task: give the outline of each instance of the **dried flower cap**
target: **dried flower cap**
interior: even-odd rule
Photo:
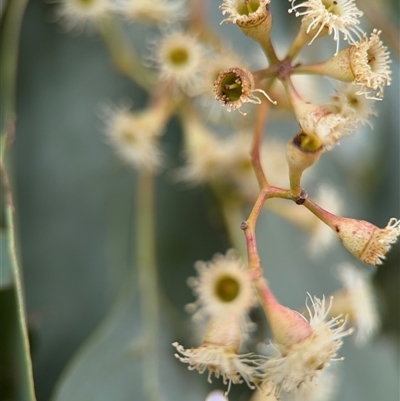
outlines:
[[[342,283],[344,288],[335,293],[333,303],[330,312],[330,316],[334,316],[338,314],[342,314],[346,316],[349,321],[353,324],[356,330],[355,339],[357,344],[361,345],[366,343],[373,335],[379,327],[379,317],[376,305],[375,298],[369,275],[365,272],[349,263],[344,263],[338,266],[338,274],[339,278]]]
[[[190,96],[198,92],[198,75],[202,68],[202,64],[204,60],[204,50],[200,42],[193,35],[180,31],[174,31],[166,34],[160,39],[153,43],[153,53],[150,59],[159,71],[159,77],[162,82],[172,82],[176,88],[179,88]]]
[[[292,4],[289,13],[294,11],[296,16],[303,16],[302,23],[307,26],[306,34],[311,34],[312,38],[309,43],[310,45],[326,29],[329,35],[333,33],[337,46],[335,55],[339,49],[339,34],[342,33],[345,39],[350,43],[355,43],[361,36],[363,32],[359,27],[359,22],[358,18],[364,14],[356,7],[354,0],[311,0],[305,1],[295,6],[296,0],[289,0]],[[306,9],[303,11],[296,11],[300,9]]]
[[[236,24],[240,27],[248,28],[258,26],[265,20],[270,17],[269,6],[270,0],[224,0],[220,7],[223,15],[228,14],[230,16],[220,23],[232,23]]]
[[[60,4],[56,10],[56,18],[68,30],[76,30],[81,32],[86,26],[89,30],[95,28],[96,22],[108,15],[111,10],[111,4],[110,0],[60,0],[56,2]]]
[[[184,8],[185,4],[183,0],[151,0],[153,1],[145,0],[115,0],[114,9],[121,14],[130,20],[137,20],[151,22],[157,24],[161,24],[170,23],[184,18],[185,14]]]
[[[250,354],[239,355],[238,353],[242,336],[240,325],[240,320],[236,314],[225,314],[227,315],[212,319],[208,325],[202,345],[197,348],[186,349],[176,342],[172,344],[180,354],[174,354],[181,362],[189,364],[188,370],[198,370],[200,374],[208,369],[208,382],[211,382],[212,374],[217,378],[222,377],[224,384],[228,384],[228,392],[232,383],[237,384],[245,381],[250,388],[255,388],[252,384],[254,371],[254,364],[258,362],[249,358]]]
[[[234,110],[238,110],[246,103],[261,104],[261,100],[252,93],[256,92],[260,92],[270,101],[274,103],[264,91],[260,89],[255,89],[255,84],[253,76],[250,71],[243,68],[233,67],[219,73],[219,78],[215,81],[214,86],[215,99],[222,102],[226,106],[228,111]]]
[[[375,265],[380,265],[383,261],[392,244],[396,242],[400,234],[400,220],[393,218],[390,219],[387,226],[381,229],[374,225],[366,221],[339,217],[335,216],[332,222],[332,227],[335,231],[345,247],[355,256],[366,264]]]
[[[221,23],[235,23],[242,31],[246,35],[261,43],[263,43],[269,36],[272,25],[272,15],[269,9],[270,0],[224,0],[220,8],[222,11],[223,15],[229,14],[228,18],[224,19]]]
[[[119,156],[127,163],[139,169],[155,170],[162,165],[162,155],[158,145],[158,139],[162,133],[168,116],[167,109],[162,107],[149,108],[138,112],[131,112],[127,106],[121,107],[107,107],[104,112],[104,118],[106,125],[106,134],[110,143],[115,149]]]
[[[197,302],[189,305],[189,309],[194,310],[198,309],[193,317],[197,319],[205,316],[220,317],[231,314],[237,315],[245,318],[250,309],[257,304],[257,300],[253,286],[251,277],[241,259],[236,254],[232,249],[227,251],[226,255],[216,254],[211,261],[207,262],[198,261],[195,266],[198,273],[198,278],[192,277],[188,279],[188,284],[192,288],[194,293],[198,298]]]
[[[295,343],[284,345],[280,343],[272,343],[268,346],[268,350],[271,355],[260,369],[260,380],[271,387],[270,389],[278,398],[283,391],[295,397],[302,391],[312,392],[314,386],[318,385],[318,379],[322,371],[329,366],[331,362],[336,360],[337,351],[342,344],[342,338],[350,334],[352,330],[346,330],[343,321],[338,317],[325,321],[329,311],[330,305],[326,308],[324,298],[321,300],[315,297],[311,298],[313,312],[306,304],[310,317],[309,323],[310,334],[299,341]],[[293,330],[297,330],[294,325]]]
[[[390,85],[391,81],[391,71],[388,65],[391,63],[390,56],[387,48],[379,38],[381,31],[374,29],[368,40],[365,34],[360,43],[353,46],[351,50],[350,61],[352,71],[354,75],[354,79],[353,84],[357,84],[362,87],[357,94],[363,94],[368,98],[380,100],[383,96],[384,87]],[[376,96],[371,96],[368,89],[372,89],[376,91]]]

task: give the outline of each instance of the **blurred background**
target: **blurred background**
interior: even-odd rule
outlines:
[[[134,341],[140,331],[137,295],[133,287],[123,287],[130,275],[135,279],[133,237],[135,172],[119,161],[105,140],[103,123],[100,117],[102,104],[130,99],[135,110],[146,105],[147,94],[115,71],[101,39],[96,35],[66,33],[54,20],[55,5],[44,1],[30,0],[22,27],[18,67],[16,139],[12,153],[12,175],[15,197],[20,256],[22,264],[36,389],[38,401],[142,400],[141,379],[141,359]],[[217,378],[210,386],[203,375],[190,371],[173,357],[174,350],[170,345],[175,340],[189,348],[197,337],[183,308],[186,303],[194,301],[185,279],[194,274],[193,264],[198,260],[209,260],[217,252],[225,252],[230,246],[216,200],[207,187],[189,188],[174,181],[172,171],[183,164],[181,128],[175,116],[169,123],[162,145],[168,157],[168,168],[157,177],[157,257],[163,294],[162,329],[160,334],[161,384],[165,400],[184,400],[203,401],[213,388],[224,388]],[[400,150],[399,127],[399,54],[392,48],[393,83],[386,89],[383,101],[378,103],[379,117],[373,119],[374,131],[367,128],[342,142],[341,146],[323,157],[311,185],[328,182],[339,188],[345,207],[344,215],[367,220],[381,227],[392,217],[399,217]],[[374,280],[382,321],[381,331],[363,348],[356,347],[351,338],[346,340],[340,354],[347,358],[338,367],[340,386],[335,400],[364,401],[394,401],[399,399],[399,381],[400,251],[396,243],[382,267],[377,268]],[[334,247],[317,259],[307,258],[307,239],[301,231],[269,211],[260,218],[258,240],[268,279],[279,300],[290,307],[302,308],[307,291],[318,296],[334,291],[341,285],[331,274],[335,266],[344,261],[356,262],[337,240]],[[211,23],[239,53],[243,48],[246,56],[260,55],[257,45],[242,35],[235,26],[218,25],[222,18],[218,1],[208,0]],[[298,27],[287,13],[288,3],[273,5],[275,19],[272,38],[290,40]],[[147,35],[152,35],[154,28],[138,23],[127,28],[133,43],[145,53]],[[1,373],[2,399],[12,400],[13,387],[18,386],[3,368]],[[1,293],[1,317],[5,322],[13,312],[13,306],[6,306],[11,288],[3,287]],[[286,141],[296,132],[292,121],[288,132],[275,120],[269,128]],[[393,24],[399,27],[398,2],[375,2],[387,8]],[[250,390],[238,385],[231,392],[230,400],[248,401]],[[128,359],[121,351],[121,344],[131,344],[132,353]],[[365,20],[365,29],[369,32],[374,25]],[[254,319],[261,319],[256,311]]]

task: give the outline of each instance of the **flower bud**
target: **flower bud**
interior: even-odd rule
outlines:
[[[262,303],[264,308],[275,340],[281,347],[288,348],[297,343],[302,341],[311,335],[312,331],[310,326],[306,319],[298,312],[284,306],[278,302],[265,281],[264,282],[262,288]]]
[[[303,205],[308,209],[333,230],[347,249],[360,260],[367,264],[374,265],[380,265],[386,254],[389,250],[392,244],[396,242],[400,232],[400,220],[393,218],[390,219],[386,227],[381,229],[374,225],[366,221],[337,216],[325,210],[307,198]]]
[[[400,221],[393,218],[390,219],[387,226],[381,229],[374,225],[366,221],[346,218],[336,217],[332,227],[335,231],[345,247],[354,255],[364,263],[372,265],[380,265],[388,252],[392,244],[396,242],[400,232]]]
[[[373,289],[369,275],[364,270],[357,268],[349,263],[344,263],[338,266],[338,276],[343,285],[342,289],[334,293],[332,306],[329,312],[329,316],[336,316],[340,314],[346,316],[347,320],[355,326],[356,330],[355,340],[358,345],[365,344],[375,333],[379,327],[379,317]]]

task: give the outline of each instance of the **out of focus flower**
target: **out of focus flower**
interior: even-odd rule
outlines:
[[[338,274],[343,285],[343,289],[338,291],[333,295],[334,299],[330,312],[330,316],[334,316],[340,314],[346,315],[348,320],[356,329],[355,340],[360,345],[365,344],[375,333],[379,326],[379,317],[376,305],[375,298],[369,276],[361,270],[348,263],[344,263],[338,267]]]
[[[57,0],[58,6],[56,10],[56,18],[65,26],[67,30],[73,30],[82,31],[86,26],[90,29],[94,27],[98,21],[108,15],[111,8],[111,4],[110,0]]]
[[[186,15],[184,9],[185,7],[184,0],[115,0],[114,9],[127,18],[131,20],[151,22],[157,24],[169,24],[181,19]]]
[[[216,254],[211,261],[207,262],[198,261],[195,265],[199,277],[190,277],[187,282],[197,297],[197,301],[189,306],[189,311],[196,311],[194,318],[211,317],[216,318],[231,315],[239,316],[244,318],[253,306],[257,305],[257,300],[253,286],[251,276],[247,270],[245,265],[237,255],[233,249],[227,251],[226,255]]]
[[[103,116],[106,126],[106,135],[109,141],[123,161],[137,168],[141,168],[153,171],[162,165],[162,154],[159,148],[158,140],[162,133],[168,116],[167,110],[162,105],[159,107],[155,107],[135,112],[131,112],[128,107],[107,108]]]
[[[331,108],[334,113],[340,114],[346,117],[349,116],[353,116],[364,125],[365,124],[371,125],[368,119],[376,114],[374,107],[375,100],[373,99],[367,98],[360,93],[361,87],[358,85],[346,84],[337,90],[335,94],[331,96],[331,102],[326,106]]]
[[[199,81],[198,77],[203,67],[204,57],[204,50],[202,46],[195,36],[181,31],[177,31],[167,33],[153,44],[152,54],[150,58],[154,63],[159,72],[159,79],[163,82],[172,82],[175,88],[179,88],[189,95],[197,93],[198,89]]]
[[[211,378],[214,373],[216,378],[222,377],[224,384],[228,384],[228,393],[232,383],[237,384],[245,381],[250,388],[255,388],[252,384],[254,371],[254,361],[249,358],[250,354],[242,355],[238,354],[242,336],[240,319],[235,313],[231,313],[212,318],[207,328],[203,343],[200,347],[187,349],[175,342],[173,345],[179,353],[174,355],[182,362],[189,364],[189,370],[198,370],[200,374],[208,369],[208,381],[211,382]]]

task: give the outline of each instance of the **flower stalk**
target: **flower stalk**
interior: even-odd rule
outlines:
[[[137,85],[149,93],[152,88],[152,82],[155,82],[154,78],[149,70],[145,69],[140,59],[134,50],[131,44],[128,43],[117,20],[110,15],[106,18],[101,19],[98,24],[101,35],[106,46],[110,54],[112,60],[115,66],[118,71],[132,80]]]
[[[137,180],[135,223],[136,227],[135,241],[137,258],[136,260],[138,272],[138,285],[140,300],[142,328],[142,335],[146,345],[146,351],[143,355],[143,381],[145,396],[148,401],[158,401],[162,399],[160,392],[159,381],[159,366],[158,353],[159,336],[159,321],[160,317],[159,306],[157,263],[155,257],[156,253],[155,236],[155,221],[154,217],[155,199],[155,176],[153,172],[145,171],[138,171]]]

